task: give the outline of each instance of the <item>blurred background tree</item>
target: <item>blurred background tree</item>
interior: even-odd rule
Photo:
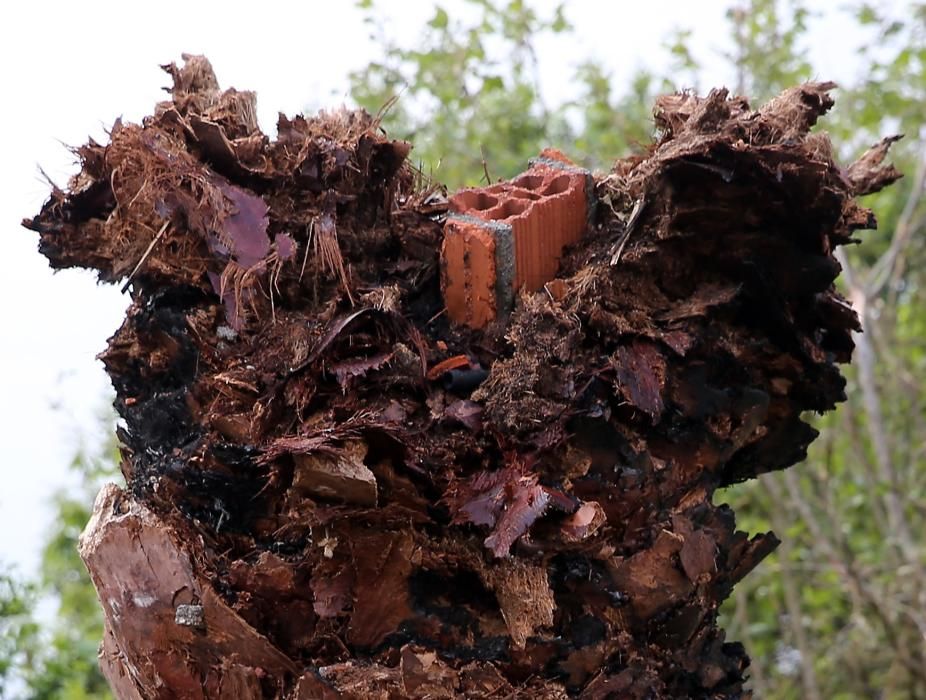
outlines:
[[[20,677],[22,670],[28,663],[28,659],[38,627],[32,617],[34,602],[34,594],[30,585],[22,582],[9,572],[2,572],[0,576],[0,697],[7,697]]]
[[[103,445],[79,450],[71,465],[82,485],[75,490],[59,490],[53,497],[56,515],[43,548],[38,580],[25,583],[8,574],[0,575],[0,698],[29,698],[35,700],[103,700],[112,696],[97,663],[97,652],[103,629],[102,614],[94,589],[77,551],[77,538],[90,517],[94,497],[103,483],[117,479],[119,455],[111,418],[105,422],[111,438]]]
[[[863,79],[839,91],[836,108],[822,128],[831,133],[845,163],[883,136],[895,132],[905,133],[892,158],[907,176],[895,186],[864,201],[878,213],[879,230],[863,234],[864,244],[840,254],[844,272],[838,283],[859,312],[864,332],[857,336],[852,367],[847,368],[847,403],[815,424],[821,433],[802,466],[729,489],[728,495],[745,530],[774,529],[783,539],[780,550],[736,589],[726,608],[728,637],[744,641],[753,658],[753,687],[760,698],[926,698],[926,582],[923,555],[926,454],[926,398],[923,381],[926,359],[926,300],[924,284],[924,179],[926,160],[923,119],[926,96],[926,8],[921,2],[894,13],[863,3],[853,9],[856,21],[868,30],[866,43],[859,47]],[[731,10],[739,80],[756,94],[771,95],[786,85],[814,74],[801,48],[809,16],[804,6],[792,2],[790,13],[776,14],[766,1]],[[774,66],[762,60],[758,49],[766,36],[780,37]]]
[[[747,532],[774,529],[783,540],[780,550],[740,584],[722,611],[729,639],[744,641],[752,657],[752,686],[761,699],[926,698],[926,564],[923,557],[926,505],[926,212],[923,183],[926,178],[926,2],[913,2],[887,9],[862,2],[846,9],[867,38],[858,48],[861,79],[838,90],[836,108],[821,127],[832,134],[842,162],[849,162],[882,136],[899,131],[907,135],[891,153],[906,178],[865,202],[878,212],[880,230],[863,234],[864,245],[847,251],[840,285],[859,311],[864,328],[848,376],[846,405],[815,424],[822,434],[802,466],[718,493],[732,504]],[[565,104],[547,105],[542,96],[537,47],[543,38],[558,34],[579,41],[562,5],[542,14],[523,0],[465,0],[466,12],[452,12],[438,1],[413,47],[398,44],[382,27],[374,0],[362,0],[366,21],[382,59],[349,76],[355,102],[382,117],[387,132],[414,142],[413,160],[424,177],[455,187],[514,176],[544,145],[556,146],[589,167],[606,170],[614,158],[643,149],[653,136],[652,99],[660,92],[701,87],[693,35],[682,30],[667,39],[663,48],[672,67],[666,76],[640,69],[627,86],[617,85],[598,61],[587,61],[575,73],[580,97]],[[92,588],[76,553],[76,540],[101,479],[117,471],[113,445],[89,457],[83,453],[74,461],[87,486],[82,491],[56,496],[58,515],[44,552],[41,580],[28,583],[0,574],[0,697],[8,691],[32,698],[99,698],[109,696],[95,663],[101,620]],[[813,5],[799,0],[740,0],[727,13],[732,50],[726,54],[732,90],[751,97],[755,106],[786,87],[817,76],[807,54],[808,28],[814,20]],[[57,615],[50,624],[37,624],[34,606],[41,600],[57,601]]]

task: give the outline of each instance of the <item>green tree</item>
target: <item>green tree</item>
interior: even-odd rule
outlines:
[[[560,148],[588,168],[607,168],[615,157],[644,148],[653,137],[652,102],[659,89],[668,87],[668,81],[657,81],[647,69],[636,72],[629,91],[616,94],[612,77],[597,60],[587,59],[575,74],[581,97],[566,104],[548,105],[542,100],[536,47],[540,38],[560,35],[575,40],[574,28],[567,21],[561,3],[546,18],[522,0],[493,3],[489,0],[466,0],[474,14],[468,21],[454,17],[439,3],[432,17],[422,29],[420,44],[413,48],[400,47],[381,27],[373,0],[361,0],[373,40],[384,58],[350,75],[352,97],[358,105],[382,117],[383,125],[391,135],[414,142],[413,158],[425,176],[452,188],[475,184],[487,174],[494,180],[514,177],[543,146]],[[696,66],[684,41],[687,35],[682,31],[668,48],[680,73],[694,76]]]
[[[33,648],[38,626],[33,619],[34,601],[34,593],[31,586],[24,583],[10,572],[2,572],[0,576],[0,697],[6,697],[21,679],[17,676],[19,669],[28,662],[29,651]]]
[[[588,168],[606,169],[617,155],[625,155],[639,151],[651,142],[654,130],[654,123],[651,111],[654,98],[658,91],[657,79],[647,70],[638,71],[631,82],[629,90],[622,94],[615,94],[614,78],[596,61],[590,60],[580,65],[576,78],[581,87],[580,99],[565,105],[565,109],[581,126],[571,138],[571,144],[563,147],[564,151]]]
[[[101,700],[112,697],[97,663],[97,651],[103,632],[102,613],[94,589],[77,550],[77,540],[90,515],[93,498],[103,481],[110,480],[118,473],[118,455],[113,434],[100,450],[80,449],[71,466],[80,478],[82,485],[74,491],[60,491],[52,497],[56,515],[42,552],[39,578],[36,582],[23,583],[8,575],[0,576],[0,684],[0,696],[5,697],[5,685],[33,700]],[[36,604],[43,599],[52,601],[56,606],[54,620],[42,626],[36,614]]]
[[[523,0],[494,3],[489,0],[466,0],[473,17],[464,21],[438,5],[420,35],[420,43],[414,48],[401,47],[378,28],[370,34],[384,58],[351,75],[352,97],[370,112],[383,114],[383,126],[393,135],[414,142],[413,156],[425,175],[452,188],[476,182],[487,166],[493,179],[513,177],[536,152],[538,144],[559,142],[569,129],[559,114],[544,105],[540,92],[535,39],[542,33],[560,34],[570,29],[559,4],[550,17],[543,17]],[[371,0],[358,3],[367,12],[366,21],[370,27],[379,27],[379,13]]]
[[[810,79],[813,70],[808,60],[804,45],[810,12],[801,0],[782,2],[771,0],[750,0],[732,5],[727,12],[734,45],[734,52],[725,56],[735,68],[735,85],[731,86],[737,94],[745,95],[758,102],[763,102],[788,87]]]

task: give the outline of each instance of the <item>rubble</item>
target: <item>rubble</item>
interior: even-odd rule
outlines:
[[[717,627],[717,606],[777,544],[774,534],[738,532],[730,508],[712,503],[716,488],[799,463],[817,432],[802,419],[803,412],[831,410],[845,395],[838,364],[849,361],[856,315],[832,285],[840,270],[832,252],[876,220],[853,198],[891,183],[900,173],[882,165],[890,140],[845,170],[835,163],[826,135],[809,129],[832,104],[830,83],[794,87],[758,110],[723,91],[660,98],[655,111],[660,137],[644,155],[617,161],[610,173],[597,178],[542,158],[519,179],[450,197],[418,180],[406,160],[411,145],[389,139],[370,115],[347,111],[280,119],[275,140],[258,131],[252,93],[220,90],[206,58],[188,56],[185,65],[165,67],[174,80],[170,95],[141,125],[115,123],[108,143],[75,148],[82,170],[25,225],[40,234],[40,250],[55,268],[82,266],[131,289],[132,307],[101,357],[116,387],[126,489],[104,488],[80,545],[106,614],[100,664],[119,697],[270,698],[556,698],[749,697],[747,652]],[[524,185],[527,218],[486,216],[471,201],[485,195],[509,197]],[[464,229],[485,246],[486,277],[460,282],[456,272],[479,261],[452,248]],[[556,224],[543,202],[562,185],[579,213]],[[500,257],[491,221],[508,220],[514,249]]]

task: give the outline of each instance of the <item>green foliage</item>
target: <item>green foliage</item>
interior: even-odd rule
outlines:
[[[573,137],[570,146],[563,149],[571,156],[588,168],[604,168],[613,157],[640,151],[650,143],[653,137],[654,125],[651,110],[656,91],[656,81],[650,73],[644,70],[637,72],[627,92],[622,95],[615,96],[613,79],[598,62],[587,61],[578,68],[577,79],[582,88],[580,99],[566,105],[566,109],[582,126]]]
[[[731,24],[736,52],[727,56],[736,69],[737,81],[735,87],[736,93],[748,96],[757,103],[763,102],[788,87],[810,79],[812,70],[801,42],[805,39],[810,13],[801,0],[792,0],[782,3],[771,0],[750,0],[732,6],[726,14]]]
[[[382,32],[373,0],[357,3],[365,12],[368,25],[375,28],[370,35],[384,58],[351,75],[352,96],[359,105],[382,117],[382,125],[391,135],[414,142],[413,158],[425,175],[453,189],[465,185],[474,185],[488,173],[492,181],[515,176],[544,146],[558,147],[589,168],[606,168],[614,158],[647,145],[653,136],[652,101],[660,85],[649,72],[638,71],[627,94],[615,95],[612,78],[597,61],[586,61],[575,74],[581,97],[571,102],[551,107],[544,103],[540,89],[536,48],[539,38],[560,35],[576,40],[561,3],[547,16],[542,16],[522,0],[494,3],[489,0],[465,0],[468,11],[453,17],[439,4],[422,30],[420,44],[413,49],[402,47]],[[680,71],[687,70],[693,75],[696,67],[680,32],[674,45],[668,47]]]
[[[27,660],[28,650],[32,648],[39,626],[33,621],[34,594],[29,585],[23,583],[7,571],[0,575],[0,697],[6,697],[17,676],[16,671]]]
[[[9,576],[0,577],[0,684],[0,697],[4,697],[4,680],[18,689],[23,687],[25,696],[33,700],[101,700],[112,697],[97,663],[97,651],[102,635],[102,615],[93,586],[77,552],[77,538],[90,517],[92,500],[102,481],[111,479],[117,474],[118,455],[113,435],[102,450],[92,453],[81,449],[71,465],[80,477],[83,485],[75,491],[59,491],[53,498],[56,515],[42,553],[39,581],[27,584],[19,583]],[[42,599],[54,601],[57,605],[54,621],[43,626],[36,615],[36,603]]]
[[[376,29],[370,38],[381,46],[382,60],[351,76],[352,94],[357,103],[376,114],[384,109],[383,124],[390,134],[413,141],[423,173],[453,187],[469,182],[483,173],[483,156],[494,179],[516,175],[528,158],[536,155],[537,144],[550,140],[565,125],[544,106],[539,92],[535,40],[540,33],[563,33],[570,28],[559,5],[549,17],[542,17],[522,0],[511,0],[498,4],[485,0],[466,0],[466,20],[449,14],[440,4],[422,30],[419,46],[413,49],[400,47]],[[373,2],[361,2],[369,27],[378,26],[378,14]]]

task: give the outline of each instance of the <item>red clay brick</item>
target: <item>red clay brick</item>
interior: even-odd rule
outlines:
[[[564,247],[578,241],[587,227],[590,177],[588,172],[576,167],[558,151],[547,149],[532,163],[528,171],[509,181],[485,187],[461,190],[450,198],[452,212],[448,217],[442,249],[442,280],[446,307],[452,320],[479,329],[509,311],[518,290],[536,291],[556,276]]]
[[[449,316],[455,321],[476,328],[482,328],[496,318],[496,307],[495,288],[496,282],[495,241],[491,231],[467,221],[450,219],[446,224],[441,253],[444,300]]]

